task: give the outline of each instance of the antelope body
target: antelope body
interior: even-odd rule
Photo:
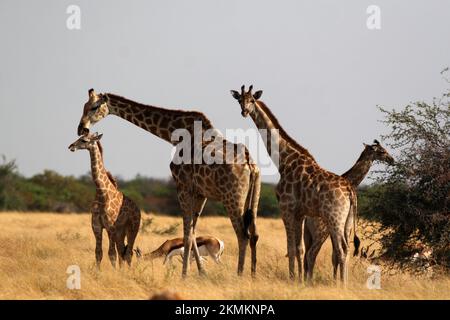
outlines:
[[[153,259],[160,257],[164,257],[163,265],[167,263],[167,261],[171,262],[173,257],[178,255],[182,257],[184,256],[184,243],[183,238],[174,238],[176,239],[167,240],[157,249],[143,257]],[[200,257],[204,257],[211,256],[216,263],[220,263],[220,258],[223,253],[224,247],[224,242],[217,238],[209,236],[200,236],[196,238],[196,239]],[[191,263],[192,261],[192,255],[191,257]]]

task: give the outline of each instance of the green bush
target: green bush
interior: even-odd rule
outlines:
[[[398,110],[388,110],[380,108],[385,116],[384,122],[390,127],[391,131],[384,137],[390,146],[397,151],[396,164],[390,168],[378,178],[378,185],[365,192],[360,208],[366,215],[379,218],[385,228],[391,230],[382,239],[384,246],[387,250],[386,256],[395,259],[411,256],[417,249],[417,244],[424,244],[433,249],[433,258],[437,263],[450,267],[450,115],[450,90],[439,99],[434,99],[431,103],[417,102]]]
[[[30,178],[23,177],[18,172],[15,161],[8,161],[4,160],[0,168],[0,210],[75,212],[88,212],[95,197],[95,186],[89,173],[79,177],[63,176],[51,170],[47,170]],[[181,210],[179,206],[175,184],[170,178],[166,180],[149,178],[138,175],[132,180],[117,179],[120,190],[135,202],[143,210],[149,212],[156,212],[171,215],[181,216]],[[262,183],[259,211],[258,216],[278,216],[278,207],[273,185]],[[223,205],[216,201],[208,200],[202,215],[218,215],[223,216],[227,214]]]
[[[279,210],[278,201],[276,197],[275,188],[273,184],[262,183],[261,188],[259,207],[258,212],[258,216],[262,216],[271,217],[279,216]]]

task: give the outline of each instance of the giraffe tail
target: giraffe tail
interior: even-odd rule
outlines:
[[[253,221],[253,210],[249,208],[246,211],[244,214],[243,219],[244,227],[244,231],[247,238],[250,238],[249,227]]]
[[[250,178],[249,191],[247,195],[247,201],[246,199],[247,208],[243,216],[244,232],[247,238],[250,238],[250,226],[254,225],[256,220],[257,208],[259,200],[259,196],[260,188],[257,184],[259,183],[259,172],[257,168],[251,166],[252,172],[251,170]]]
[[[354,190],[351,190],[351,194],[350,198],[351,204],[350,214],[353,214],[353,218],[354,238],[353,240],[354,244],[354,251],[353,256],[357,256],[359,252],[360,243],[360,239],[357,235],[357,199]]]

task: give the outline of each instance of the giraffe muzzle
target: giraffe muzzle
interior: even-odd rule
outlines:
[[[389,156],[387,160],[388,164],[390,165],[394,165],[395,163],[395,161],[393,157]]]
[[[89,129],[85,127],[84,127],[82,123],[80,123],[78,127],[77,132],[79,136],[84,135],[90,134],[89,133]]]

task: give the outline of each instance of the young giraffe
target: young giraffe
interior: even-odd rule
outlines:
[[[319,217],[306,217],[304,229],[305,253],[304,267],[307,279],[312,280],[314,267],[317,255],[322,245],[329,235],[326,223]],[[364,149],[360,156],[354,165],[346,172],[342,176],[351,182],[354,188],[356,189],[365,177],[370,169],[374,161],[384,162],[391,165],[394,163],[394,159],[378,141],[374,139],[374,143],[371,145],[364,144]],[[333,269],[333,275],[335,279],[337,276],[337,262],[334,250],[332,255]],[[355,242],[355,254],[357,251],[357,245]],[[352,216],[352,220],[357,218]]]
[[[344,178],[320,167],[310,153],[296,142],[286,133],[270,110],[263,102],[257,100],[262,96],[262,91],[258,91],[252,94],[252,85],[247,93],[243,85],[240,93],[234,90],[230,91],[232,95],[239,103],[242,110],[242,116],[250,115],[258,129],[267,129],[271,135],[276,128],[279,153],[278,170],[280,174],[280,180],[276,188],[277,196],[283,221],[285,226],[287,237],[287,248],[289,260],[289,274],[292,280],[295,276],[295,256],[297,259],[299,275],[299,280],[303,282],[303,222],[305,216],[319,216],[323,218],[329,229],[339,265],[341,282],[347,283],[347,258],[350,229],[349,218],[352,212],[356,211],[356,194],[351,184]],[[270,155],[271,153],[272,145],[265,144]],[[266,140],[273,141],[272,137]]]
[[[189,265],[190,254],[192,248],[200,275],[204,273],[195,239],[195,229],[197,220],[201,213],[208,198],[214,199],[223,203],[230,218],[237,237],[239,250],[238,265],[238,275],[243,273],[246,250],[250,239],[251,257],[251,267],[252,275],[256,274],[256,247],[258,236],[256,225],[256,220],[260,189],[260,175],[258,167],[252,161],[245,146],[231,143],[223,139],[224,149],[221,156],[228,157],[227,150],[239,150],[233,154],[233,160],[223,164],[193,164],[185,163],[177,164],[172,161],[170,167],[177,188],[178,198],[183,214],[184,242],[184,250],[182,276],[186,276]],[[179,142],[172,140],[172,135],[178,129],[185,129],[193,138],[199,122],[202,138],[200,142],[202,152],[210,146],[203,139],[206,131],[214,128],[208,118],[200,112],[172,110],[141,104],[110,93],[96,94],[92,88],[89,92],[89,100],[85,105],[78,129],[78,134],[84,134],[89,131],[89,127],[110,114],[118,116],[174,145]],[[191,153],[197,152],[193,147]]]
[[[76,141],[69,146],[71,152],[82,149],[86,149],[90,152],[92,177],[96,187],[96,196],[91,209],[92,215],[92,229],[96,239],[96,247],[95,251],[97,268],[99,268],[103,256],[102,247],[102,235],[103,229],[106,229],[109,239],[109,248],[108,253],[110,261],[114,268],[116,264],[117,252],[119,256],[119,265],[122,266],[122,260],[125,260],[131,266],[133,247],[139,229],[141,217],[141,212],[135,203],[119,191],[116,182],[112,176],[105,168],[103,162],[103,152],[100,140],[102,135],[95,134],[82,136]],[[127,237],[127,245],[125,245],[125,237]]]

